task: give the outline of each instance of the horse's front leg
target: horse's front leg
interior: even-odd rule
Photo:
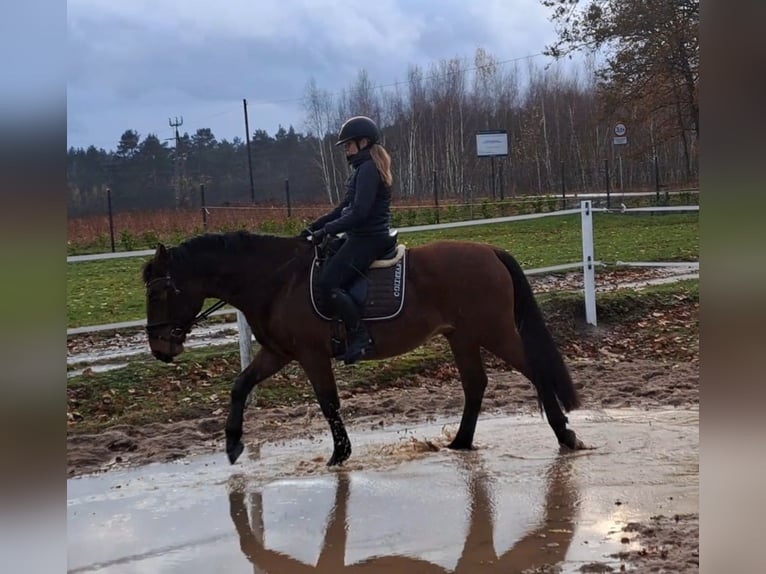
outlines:
[[[265,347],[261,347],[250,364],[237,377],[232,388],[230,410],[226,425],[226,451],[230,463],[234,464],[243,451],[244,447],[241,441],[243,430],[243,421],[245,405],[248,396],[254,387],[259,383],[273,375],[286,365],[291,360],[276,354]]]
[[[299,362],[306,373],[311,383],[322,412],[329,424],[333,439],[334,448],[333,453],[327,465],[332,466],[341,464],[351,456],[351,445],[343,422],[340,416],[340,403],[330,359],[326,356],[318,355],[312,355],[306,357],[298,358]]]

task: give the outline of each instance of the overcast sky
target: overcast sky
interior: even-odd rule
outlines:
[[[320,88],[335,92],[348,87],[363,67],[375,85],[404,80],[409,63],[427,66],[444,58],[459,57],[471,60],[477,47],[482,47],[501,61],[539,53],[556,35],[539,0],[390,0],[357,1],[319,0],[135,0],[124,2],[97,0],[67,0],[67,146],[82,147],[92,145],[112,150],[125,129],[136,129],[142,137],[152,132],[164,139],[173,136],[167,119],[183,116],[182,132],[209,126],[218,139],[245,138],[242,99],[247,97],[251,132],[261,127],[273,135],[279,124],[303,129],[303,113],[297,99],[304,95],[306,83],[313,77]],[[535,59],[541,66],[549,60],[541,56]]]

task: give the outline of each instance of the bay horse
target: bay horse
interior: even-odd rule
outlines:
[[[334,447],[327,466],[342,464],[351,455],[351,444],[339,412],[340,403],[333,371],[333,322],[322,318],[312,305],[310,275],[317,248],[304,238],[237,232],[197,235],[172,248],[159,244],[152,259],[143,266],[142,275],[146,291],[147,334],[152,356],[167,363],[182,352],[185,338],[195,324],[210,312],[199,313],[207,298],[215,298],[242,311],[260,347],[251,363],[236,377],[231,390],[230,409],[225,427],[226,453],[232,465],[242,453],[243,416],[248,395],[258,383],[274,375],[291,361],[297,361],[307,376],[331,431]],[[518,262],[508,252],[479,242],[438,241],[406,249],[405,300],[400,313],[393,319],[367,324],[375,346],[365,361],[394,357],[415,349],[437,335],[446,337],[463,385],[464,406],[459,428],[448,448],[470,450],[487,382],[481,351],[483,347],[528,378],[537,390],[538,401],[560,445],[574,450],[584,448],[564,415],[581,404],[564,361],[546,325],[526,277]]]

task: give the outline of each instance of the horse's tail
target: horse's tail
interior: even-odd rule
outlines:
[[[508,253],[499,249],[495,249],[497,256],[509,271],[514,285],[514,313],[517,327],[522,339],[526,363],[531,375],[531,381],[538,389],[547,387],[552,389],[565,411],[570,411],[581,406],[580,400],[575,389],[569,372],[558,348],[544,321],[542,314],[526,276],[517,261]]]

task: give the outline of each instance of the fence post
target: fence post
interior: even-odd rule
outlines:
[[[565,165],[564,161],[560,161],[561,173],[561,183],[562,205],[562,210],[566,210],[566,196],[565,173]]]
[[[437,173],[436,169],[433,169],[433,173],[432,182],[434,203],[435,207],[436,223],[438,224],[440,223],[439,204],[438,196],[437,177]]]
[[[106,189],[107,194],[108,212],[109,227],[110,231],[111,252],[115,253],[114,223],[113,225],[113,214],[111,194],[111,189],[108,185]]]
[[[285,178],[285,192],[286,196],[287,212],[287,217],[291,219],[291,203],[290,194],[289,183],[289,179]]]
[[[252,350],[251,346],[252,332],[248,323],[244,315],[241,311],[237,310],[236,314],[239,337],[240,360],[242,371],[246,368],[252,360]]]
[[[581,201],[581,228],[583,255],[583,279],[586,322],[594,326],[597,325],[595,292],[595,262],[594,255],[592,213],[592,204],[590,200]]]
[[[610,201],[610,195],[611,193],[610,182],[609,163],[608,158],[605,158],[604,161],[605,180],[606,186],[607,208],[611,208]]]
[[[248,323],[243,313],[238,309],[236,313],[238,332],[241,370],[244,370],[252,361],[252,332]],[[246,400],[246,405],[249,405],[254,392],[251,392]]]
[[[658,157],[655,152],[654,159],[654,168],[655,182],[656,200],[656,204],[659,205],[660,199],[660,178]]]
[[[495,157],[491,156],[491,196],[493,203],[496,199],[496,188],[495,165]]]
[[[207,212],[206,206],[205,191],[205,184],[200,184],[201,208],[202,221],[204,230],[207,231],[208,227]]]
[[[499,184],[500,198],[501,202],[504,201],[504,171],[503,167],[505,162],[501,162],[499,166]]]

